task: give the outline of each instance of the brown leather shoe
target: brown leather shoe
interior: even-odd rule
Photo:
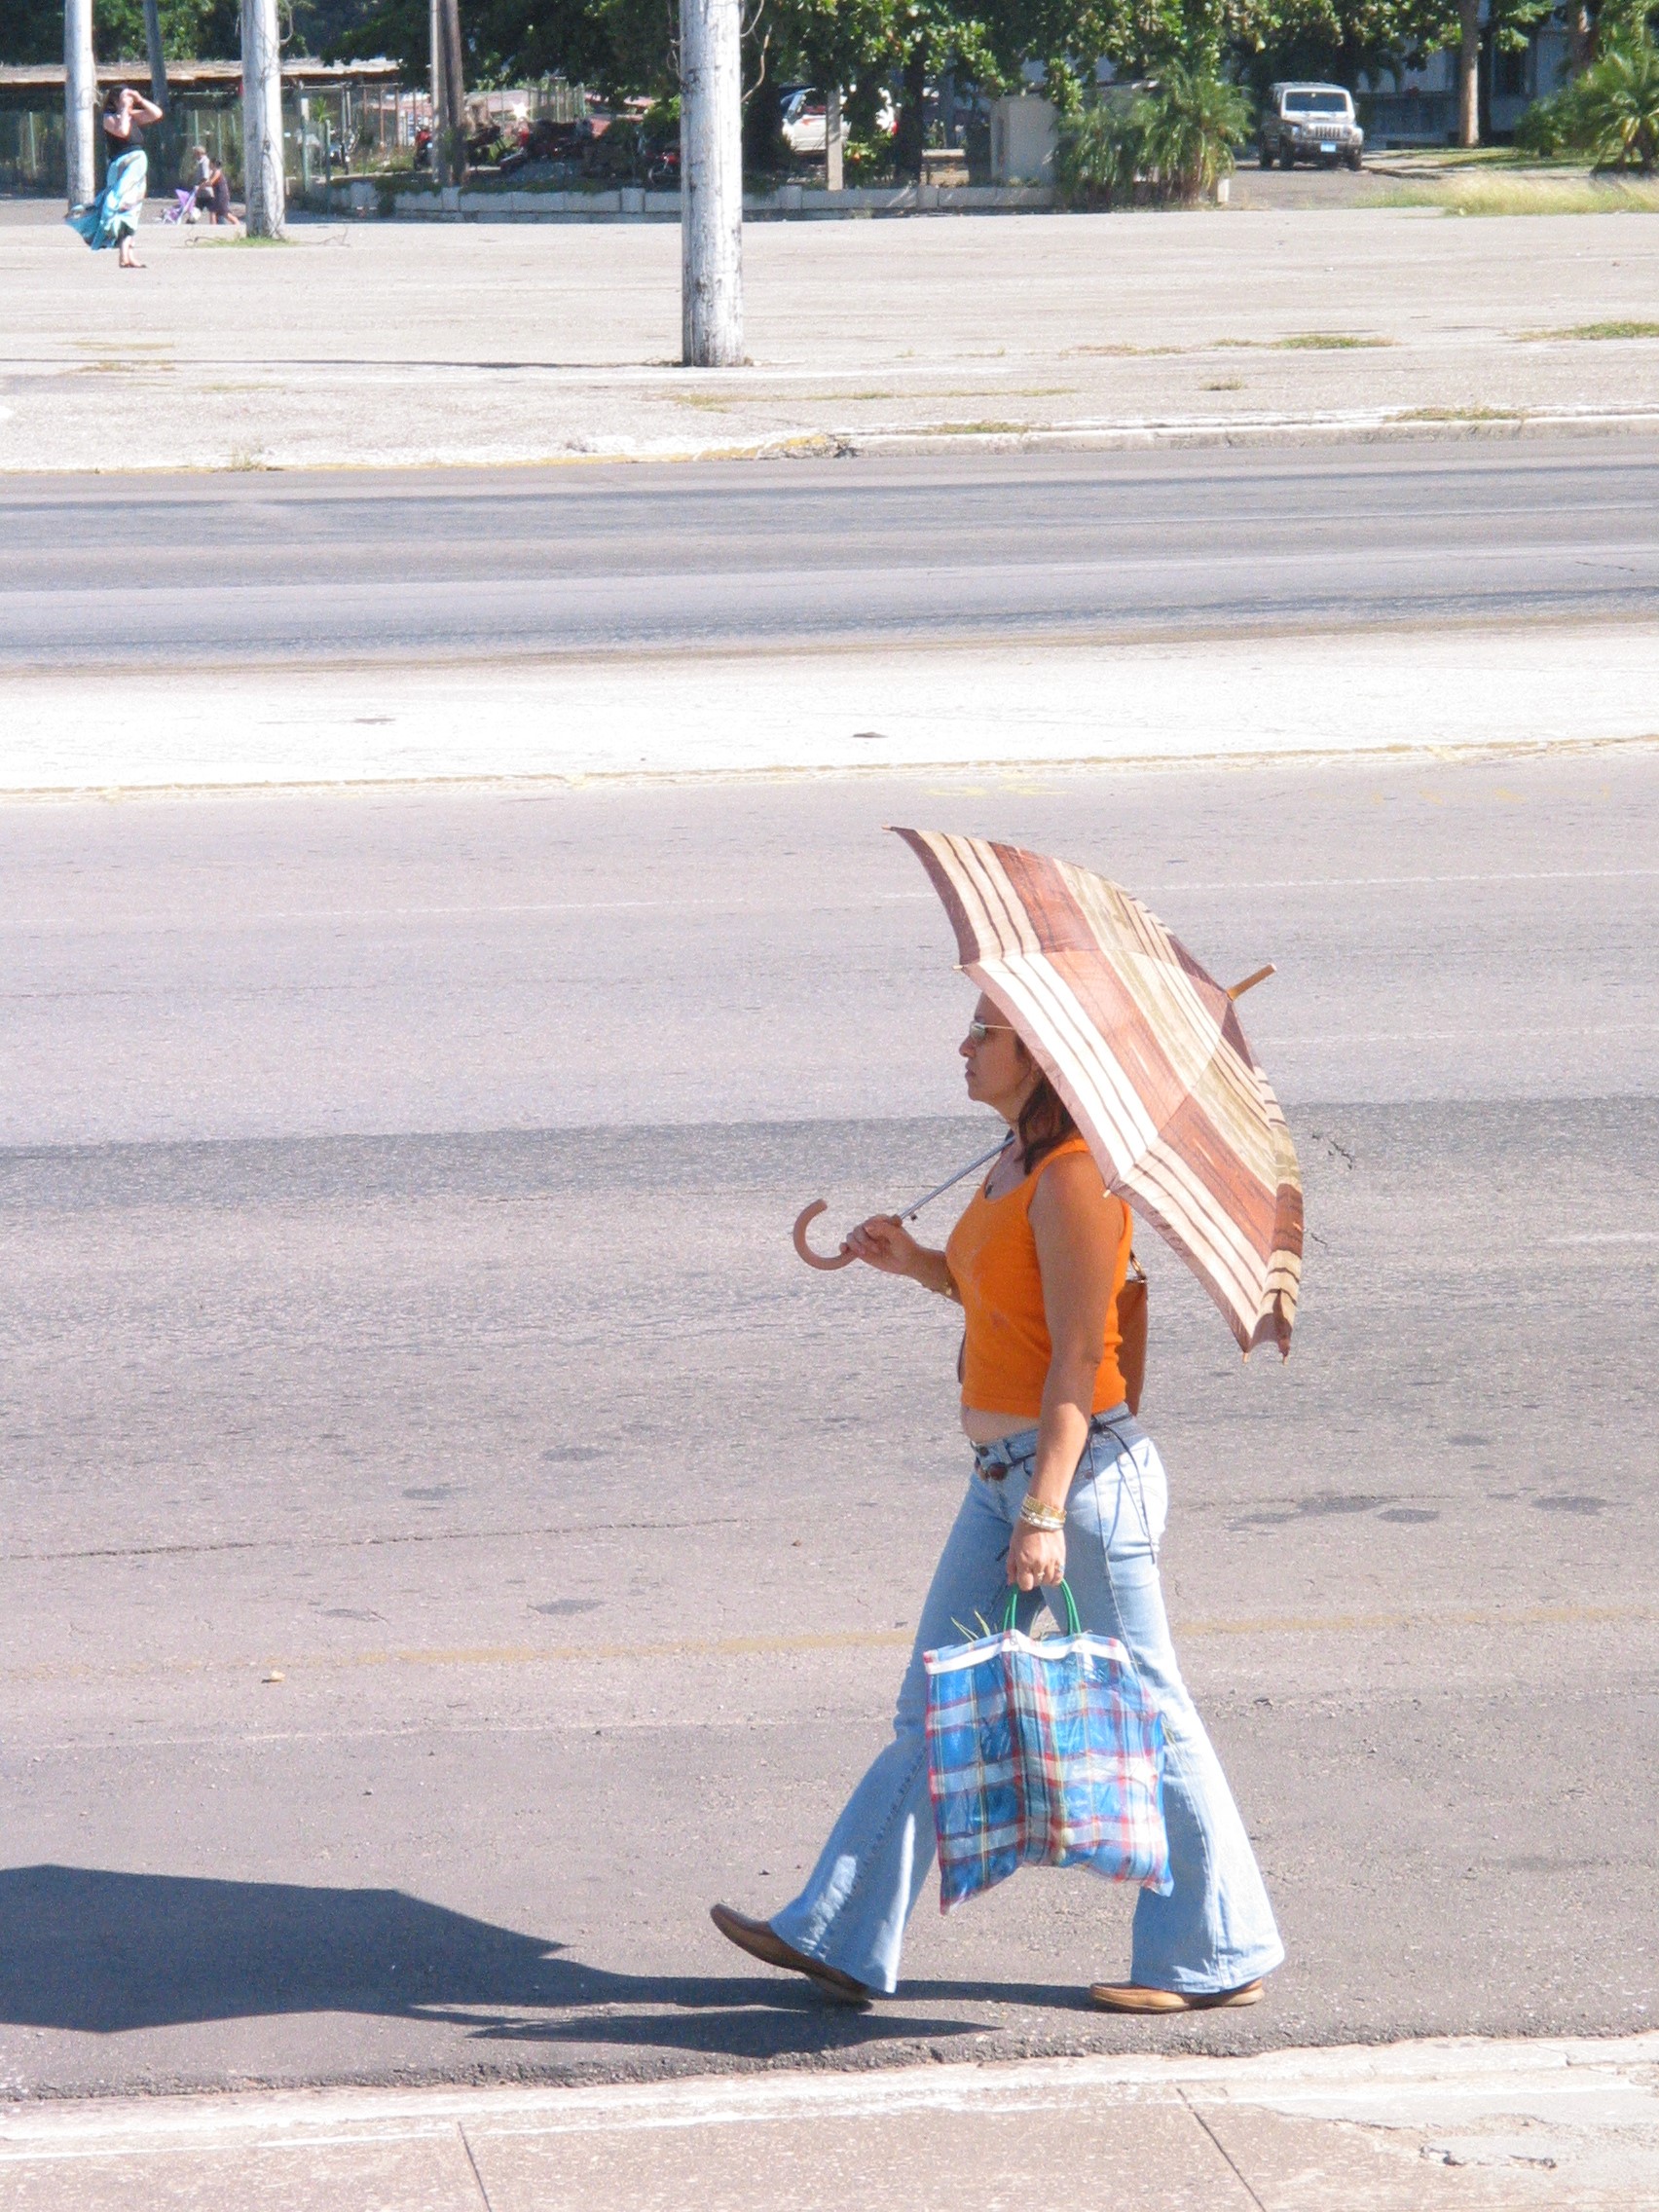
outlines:
[[[1133,1985],[1091,1985],[1089,1995],[1096,2007],[1115,2011],[1158,2014],[1244,2007],[1261,2002],[1265,1994],[1264,1982],[1259,1978],[1226,1991],[1186,1993]]]
[[[844,1972],[794,1948],[778,1936],[768,1922],[749,1918],[720,1903],[711,1907],[711,1920],[723,1936],[751,1956],[770,1966],[806,1974],[829,1996],[840,2004],[863,2007],[871,2003],[873,1992]]]

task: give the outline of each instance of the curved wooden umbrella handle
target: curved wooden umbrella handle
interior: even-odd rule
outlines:
[[[827,1210],[827,1201],[821,1199],[811,1203],[803,1209],[794,1222],[793,1235],[794,1247],[801,1259],[814,1269],[825,1272],[837,1271],[853,1263],[855,1255],[844,1251],[833,1257],[823,1257],[813,1250],[807,1240],[807,1231],[812,1222]]]

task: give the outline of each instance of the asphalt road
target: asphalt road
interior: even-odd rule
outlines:
[[[1630,748],[1573,758],[524,793],[440,791],[15,806],[0,813],[7,1116],[0,1162],[3,1435],[0,2083],[14,2089],[723,2067],[755,2061],[1324,2042],[1421,2033],[1631,2030],[1659,2009],[1652,1906],[1659,1710],[1649,1370],[1655,1319],[1657,757]],[[1081,1984],[1124,1966],[1127,1899],[1078,1877],[1023,1877],[945,1923],[923,1901],[898,1999],[856,2018],[745,1967],[703,1918],[716,1895],[761,1911],[787,1896],[882,1727],[919,1595],[966,1471],[952,1429],[949,1315],[899,1285],[807,1274],[787,1245],[793,1212],[822,1192],[837,1220],[918,1190],[976,1149],[952,1057],[966,1004],[941,917],[884,821],[996,830],[1126,876],[1221,970],[1280,962],[1246,1023],[1291,1112],[1310,1199],[1307,1303],[1291,1361],[1239,1363],[1214,1314],[1154,1239],[1151,1422],[1173,1471],[1167,1580],[1180,1641],[1270,1875],[1291,1956],[1259,2010],[1149,2028],[1090,2014]]]
[[[1512,622],[1652,615],[1659,605],[1659,447],[1649,438],[1377,448],[742,463],[397,474],[9,479],[0,488],[0,666],[361,661],[830,644],[1182,636],[1477,620]]]

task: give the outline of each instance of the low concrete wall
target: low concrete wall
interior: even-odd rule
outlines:
[[[681,215],[680,194],[627,186],[609,191],[451,189],[397,192],[390,196],[393,215],[404,220],[587,222],[652,221],[679,223]],[[810,185],[784,185],[772,194],[745,194],[744,210],[746,220],[829,220],[959,212],[1021,212],[1051,208],[1055,198],[1048,187],[909,185],[853,188],[834,193]],[[330,212],[375,215],[383,209],[383,190],[370,179],[333,186],[328,201]]]

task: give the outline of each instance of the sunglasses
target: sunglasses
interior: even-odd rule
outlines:
[[[992,1033],[1014,1033],[1012,1024],[987,1023],[977,1018],[970,1021],[967,1032],[969,1040],[976,1045],[982,1045]]]

